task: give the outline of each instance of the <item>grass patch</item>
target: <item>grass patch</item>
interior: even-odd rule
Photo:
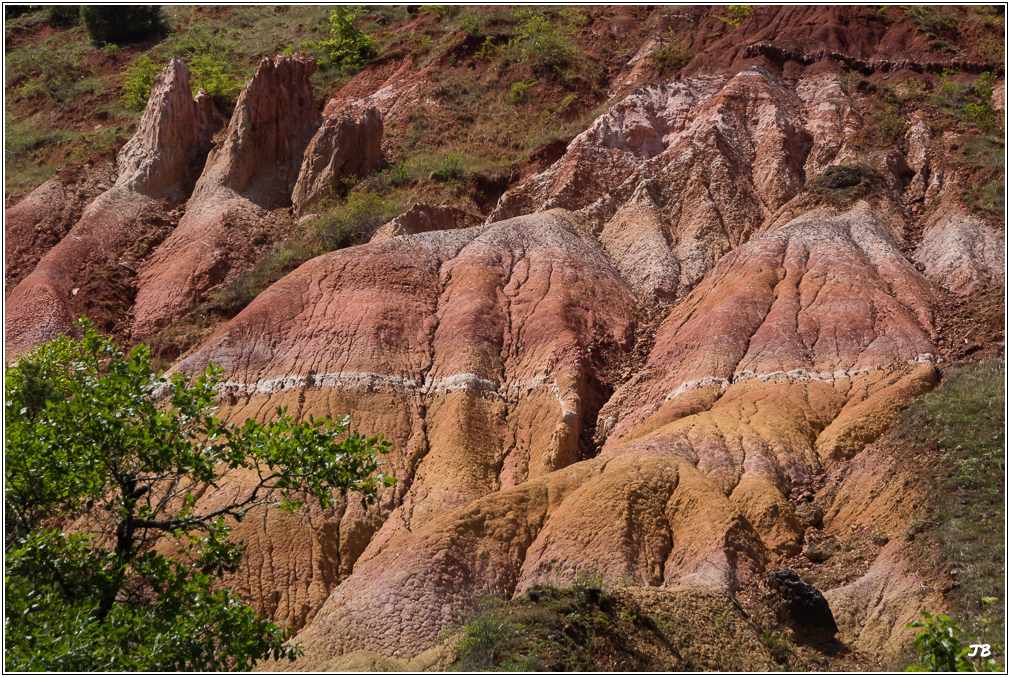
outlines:
[[[762,641],[769,650],[774,661],[780,665],[787,666],[796,655],[796,651],[789,639],[780,633],[776,631],[765,629],[762,635]]]
[[[866,162],[853,162],[840,165],[833,165],[826,168],[824,172],[807,182],[805,190],[813,194],[827,198],[838,206],[845,206],[862,197],[872,190],[882,179],[880,172],[870,164]]]
[[[689,47],[679,47],[673,44],[668,44],[661,46],[651,53],[650,60],[659,73],[665,73],[669,71],[677,72],[685,66],[691,59],[694,56]]]
[[[739,26],[754,10],[754,6],[748,5],[728,5],[725,14],[715,17],[731,28]]]
[[[930,46],[941,51],[957,52],[957,49],[949,43],[958,37],[956,12],[943,6],[911,5],[904,8],[906,15],[916,27],[917,31],[926,36]]]
[[[1005,140],[998,136],[986,135],[967,137],[961,146],[959,164],[969,167],[973,170],[973,180],[968,182],[963,197],[966,203],[991,218],[1005,223]]]
[[[956,586],[949,594],[950,614],[957,624],[986,643],[1000,644],[1005,628],[1003,617],[1006,606],[1004,537],[1005,531],[1005,363],[1002,358],[975,364],[954,367],[935,390],[913,401],[900,416],[895,429],[896,438],[917,449],[926,449],[940,455],[927,480],[929,500],[923,519],[911,524],[906,539],[924,530],[932,539],[940,565],[955,571]]]
[[[60,102],[70,95],[74,84],[91,73],[91,68],[85,54],[90,50],[83,42],[83,29],[77,28],[5,54],[5,88],[7,95],[17,101],[28,101],[43,97]]]
[[[619,607],[612,596],[597,587],[576,583],[568,587],[536,586],[514,601],[510,602],[494,596],[477,597],[469,610],[458,612],[460,639],[456,646],[457,657],[451,668],[462,671],[589,671],[599,669],[599,662],[605,653],[624,652],[630,624],[634,625],[637,614],[632,610]]]

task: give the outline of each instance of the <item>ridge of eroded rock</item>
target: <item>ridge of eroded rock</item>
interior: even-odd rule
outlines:
[[[206,290],[223,280],[232,268],[255,253],[254,233],[271,210],[289,207],[304,152],[321,123],[309,78],[315,70],[315,60],[301,53],[291,57],[263,58],[255,75],[244,86],[223,140],[212,150],[187,206],[186,213],[170,237],[158,248],[140,274],[132,333],[136,338],[146,336],[196,305]]]
[[[149,102],[136,134],[117,155],[117,177],[114,185],[90,203],[68,235],[43,258],[33,272],[20,283],[7,300],[5,345],[10,354],[20,354],[62,333],[73,335],[77,333],[72,324],[77,315],[70,301],[72,291],[92,272],[100,268],[116,266],[121,255],[141,238],[138,226],[153,221],[157,230],[164,221],[164,213],[185,198],[185,185],[192,185],[192,173],[199,170],[202,149],[206,148],[220,118],[206,94],[201,92],[194,100],[191,94],[188,69],[180,59],[172,59],[168,66],[156,77]]]

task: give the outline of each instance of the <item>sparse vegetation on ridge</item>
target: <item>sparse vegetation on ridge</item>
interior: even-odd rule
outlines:
[[[1004,534],[1005,520],[1006,421],[1005,416],[1005,361],[999,359],[981,363],[954,367],[935,390],[913,401],[895,423],[895,437],[909,447],[928,450],[937,460],[926,482],[930,498],[905,538],[914,538],[916,533],[926,533],[943,568],[952,571],[957,584],[949,593],[950,615],[958,625],[987,643],[999,644],[1004,633],[1003,612],[1006,603]]]

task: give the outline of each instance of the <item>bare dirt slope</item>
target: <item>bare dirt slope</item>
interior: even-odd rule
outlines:
[[[954,64],[970,75],[988,66],[977,58],[940,52],[909,19],[834,7],[759,7],[735,25],[711,8],[630,8],[622,15],[588,13],[576,39],[604,44],[637,21],[651,27],[609,83],[617,101],[569,141],[548,143],[508,180],[480,218],[458,206],[417,204],[360,244],[312,258],[265,290],[172,369],[194,375],[211,363],[222,366],[221,411],[232,420],[269,417],[281,405],[300,416],[350,415],[353,428],[393,441],[384,469],[398,480],[371,509],[354,502],[302,517],[266,512],[234,526],[249,550],[234,583],[259,609],[293,625],[307,652],[297,663],[270,669],[445,667],[427,654],[476,596],[491,592],[517,597],[541,585],[567,585],[587,571],[632,585],[631,597],[677,617],[678,665],[710,667],[692,653],[691,609],[712,617],[728,600],[737,607],[723,639],[747,646],[755,665],[771,666],[755,619],[765,612],[768,572],[819,562],[818,543],[900,528],[916,498],[902,494],[897,448],[874,446],[901,408],[936,385],[944,361],[962,357],[967,299],[997,297],[1005,286],[1005,225],[966,196],[980,171],[950,149],[981,134],[948,122],[921,97],[894,114],[879,83],[941,82],[935,75]],[[138,340],[187,316],[217,284],[240,273],[346,179],[381,166],[380,152],[401,143],[407,104],[434,106],[430,64],[386,59],[351,79],[321,110],[311,91],[312,57],[264,57],[225,129],[208,98],[191,98],[185,65],[174,60],[160,77],[139,131],[118,155],[114,185],[99,195],[105,164],[73,189],[60,178],[45,184],[7,212],[9,294],[5,346],[16,354],[71,328],[78,293],[99,269],[125,265],[130,278],[108,326]],[[839,646],[887,661],[899,658],[911,639],[904,623],[944,603],[941,593],[921,590],[906,549],[895,539],[859,568],[820,583],[837,625]],[[676,76],[660,73],[651,57],[674,34],[690,55]],[[972,338],[980,351],[1002,350],[1003,337],[990,327]],[[243,488],[238,480],[199,499],[208,505]],[[131,253],[139,225],[152,231],[142,252]],[[884,113],[898,115],[897,132],[881,130]],[[477,51],[461,36],[451,49]],[[433,18],[410,19],[418,32]]]

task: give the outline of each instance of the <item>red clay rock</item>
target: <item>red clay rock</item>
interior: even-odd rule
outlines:
[[[560,206],[580,210],[593,220],[595,231],[610,257],[644,303],[670,304],[682,299],[722,255],[746,242],[776,211],[796,195],[810,171],[817,172],[837,156],[850,120],[844,95],[834,81],[820,77],[804,84],[804,101],[760,67],[745,70],[729,80],[699,77],[638,91],[613,108],[571,143],[565,156],[544,173],[505,193],[489,221],[514,212]],[[814,134],[804,127],[810,117]]]
[[[303,215],[307,209],[339,188],[343,180],[353,175],[365,179],[382,161],[382,119],[377,108],[367,108],[355,119],[345,114],[325,117],[322,124],[305,151],[302,166],[293,191],[292,199],[296,215]]]
[[[424,233],[337,251],[311,261],[267,290],[178,368],[192,374],[210,361],[226,368],[227,415],[236,419],[262,415],[285,403],[300,415],[350,414],[353,427],[383,432],[395,445],[386,470],[401,480],[377,511],[351,510],[341,518],[338,542],[340,576],[346,576],[365,547],[418,528],[449,509],[575,463],[581,458],[580,439],[605,395],[589,345],[602,339],[627,351],[638,310],[630,291],[606,260],[594,239],[566,212],[557,211],[474,228]],[[262,522],[247,520],[236,529],[262,543]],[[312,578],[306,563],[297,580]],[[259,562],[256,548],[251,548],[249,562]],[[280,607],[287,614],[292,605],[285,598]],[[385,521],[381,535],[372,536]]]
[[[433,206],[422,203],[416,203],[406,212],[380,227],[373,235],[370,241],[374,242],[399,237],[440,230],[449,230],[474,226],[479,223],[476,218],[460,209],[446,205],[439,205]]]
[[[641,585],[691,584],[724,591],[755,581],[771,557],[799,553],[804,533],[787,499],[792,487],[808,485],[830,463],[849,457],[882,432],[901,404],[934,384],[931,286],[901,255],[889,226],[864,205],[842,216],[798,219],[727,255],[664,323],[646,367],[611,398],[598,417],[605,446],[599,459],[579,462],[573,440],[584,423],[593,369],[579,346],[599,330],[626,344],[635,303],[573,218],[558,210],[472,229],[435,232],[373,243],[320,257],[268,290],[180,368],[193,372],[210,360],[226,367],[231,417],[254,415],[285,403],[311,414],[352,412],[358,429],[389,432],[397,448],[390,467],[400,479],[399,498],[362,526],[341,521],[340,532],[375,533],[363,552],[353,545],[354,568],[299,637],[310,651],[302,666],[358,649],[410,656],[430,646],[451,621],[449,610],[480,590],[515,592],[546,581],[569,582],[584,568]],[[568,262],[589,256],[599,262],[573,269]],[[593,315],[573,301],[593,297]]]
[[[19,354],[62,333],[75,334],[72,323],[76,318],[69,301],[73,290],[91,272],[104,266],[115,266],[120,257],[136,240],[140,223],[161,219],[165,212],[185,197],[185,185],[191,184],[193,168],[199,169],[201,149],[207,148],[217,117],[210,98],[204,92],[192,99],[188,71],[180,60],[174,58],[155,81],[149,103],[136,134],[122,149],[117,158],[118,176],[114,185],[91,203],[68,235],[41,260],[33,273],[24,279],[8,297],[5,345],[9,354]]]
[[[5,210],[4,216],[5,252],[5,287],[7,294],[13,291],[17,284],[35,269],[40,259],[60,241],[80,219],[86,206],[115,183],[117,173],[115,157],[88,160],[82,167],[62,172],[37,188],[15,205]]]
[[[253,78],[244,86],[224,139],[212,151],[188,203],[186,213],[172,235],[161,245],[140,273],[132,335],[143,338],[198,303],[203,293],[226,277],[232,268],[253,254],[252,233],[269,211],[289,206],[305,150],[320,125],[320,115],[316,107],[309,78],[315,70],[314,59],[301,53],[291,57],[264,58]]]
[[[506,193],[487,221],[492,222],[531,212],[558,207],[574,210],[582,209],[618,186],[642,163],[664,151],[674,135],[684,129],[692,117],[693,111],[717,91],[722,81],[712,78],[698,79],[650,87],[637,91],[613,107],[570,143],[565,156],[547,170]]]

